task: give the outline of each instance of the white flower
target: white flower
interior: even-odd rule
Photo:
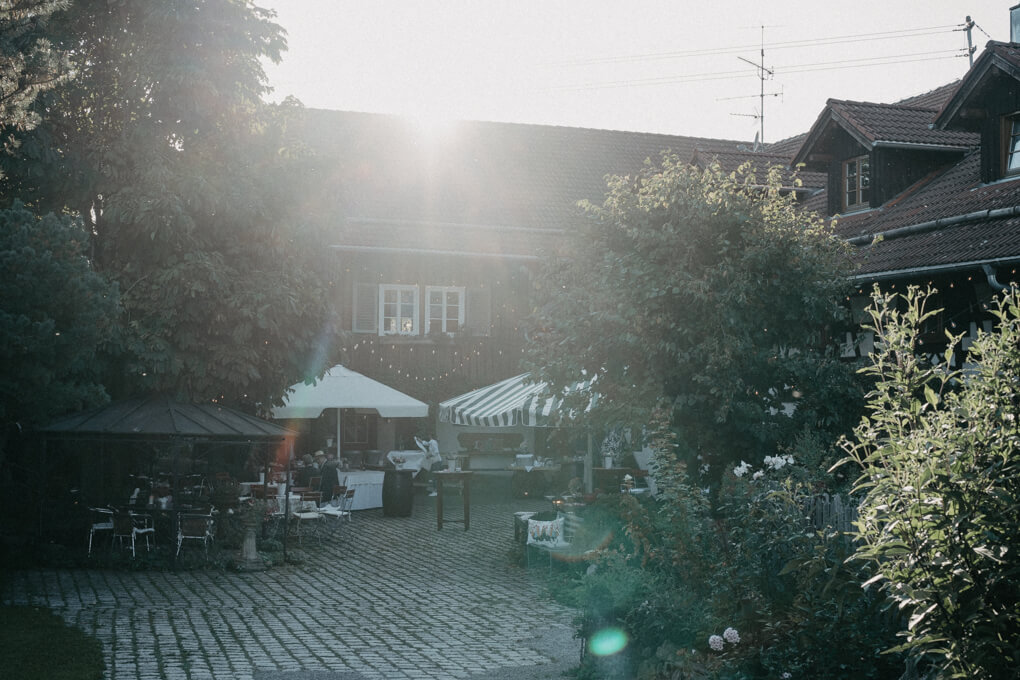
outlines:
[[[710,648],[716,651],[722,651],[724,647],[724,642],[723,638],[717,635],[710,636],[708,641]]]
[[[794,460],[792,455],[786,454],[787,455],[773,456],[767,456],[763,459],[766,466],[774,470],[778,470],[787,465],[794,465]]]
[[[742,459],[740,465],[734,468],[733,473],[737,478],[741,477],[749,471],[751,466]]]
[[[764,475],[764,471],[762,470],[757,470],[759,471],[754,472],[752,476],[752,479],[756,480],[760,478]]]
[[[784,680],[788,680],[793,677],[792,676],[789,672],[784,672],[780,677]]]
[[[736,644],[740,642],[740,638],[738,632],[733,627],[729,627],[723,632],[723,637],[727,643]]]

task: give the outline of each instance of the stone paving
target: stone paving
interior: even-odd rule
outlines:
[[[542,574],[510,565],[507,555],[513,546],[513,511],[549,509],[545,500],[511,500],[498,486],[509,479],[497,479],[473,487],[470,531],[455,523],[436,530],[435,499],[418,492],[411,517],[385,517],[380,509],[356,511],[352,522],[320,547],[306,539],[303,564],[281,566],[265,572],[235,573],[207,570],[172,573],[99,570],[29,570],[12,574],[2,595],[4,603],[46,606],[103,642],[109,680],[314,678],[324,680],[463,679],[527,667],[531,678],[540,666],[556,663],[527,642],[552,632],[562,639],[571,628],[572,611],[546,598]],[[567,653],[576,665],[580,646],[576,640]],[[461,507],[454,501],[444,515],[456,516]]]

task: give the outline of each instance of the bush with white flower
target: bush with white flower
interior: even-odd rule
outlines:
[[[712,634],[708,641],[709,646],[713,651],[720,652],[724,650],[726,642],[734,646],[740,642],[740,637],[738,631],[731,627],[727,627],[721,636]]]
[[[794,465],[794,459],[792,455],[786,454],[781,455],[769,456],[764,457],[764,465],[772,470],[777,471],[787,465]]]
[[[741,477],[751,470],[751,465],[745,462],[746,461],[741,460],[740,464],[734,468],[733,473],[737,478]]]

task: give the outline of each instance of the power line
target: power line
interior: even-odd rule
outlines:
[[[890,65],[968,56],[965,49],[956,49],[861,58],[773,67],[781,75],[796,73],[827,70],[837,70],[867,66]],[[734,71],[725,71],[690,74],[589,83],[573,86],[564,86],[550,89],[560,91],[567,91],[640,86],[648,86],[748,77],[759,77],[744,69]]]
[[[593,58],[555,63],[560,66],[589,65],[670,59],[727,54],[762,48],[772,50],[822,46],[826,45],[917,37],[953,32],[959,30],[959,25],[929,27],[872,33],[868,33],[771,43],[760,45],[747,45],[687,50]]]

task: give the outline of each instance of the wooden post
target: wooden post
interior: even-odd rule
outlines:
[[[584,468],[583,475],[585,492],[591,494],[594,488],[593,481],[593,441],[591,432],[587,432],[587,452],[584,459]]]

